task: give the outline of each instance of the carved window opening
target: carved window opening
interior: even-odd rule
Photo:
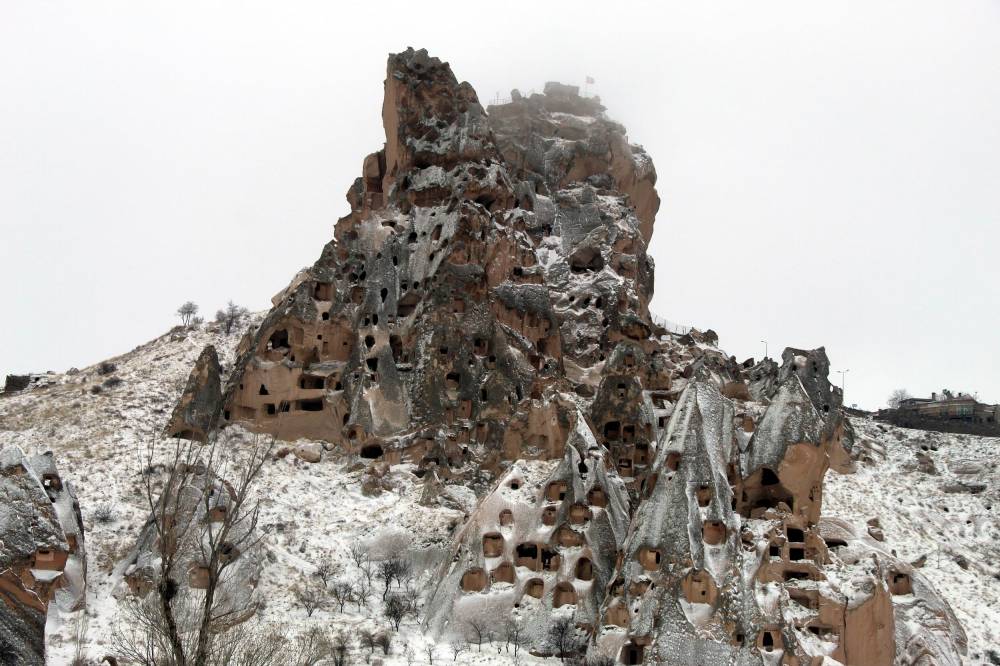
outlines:
[[[563,582],[557,585],[553,597],[553,607],[556,608],[566,605],[573,605],[577,603],[577,597],[575,589],[572,584]]]
[[[539,549],[537,545],[533,543],[523,543],[518,545],[515,550],[516,559],[514,563],[518,566],[523,566],[535,571],[539,570]]]
[[[569,514],[571,524],[572,523],[578,525],[584,524],[591,519],[591,511],[585,504],[577,503],[571,506]]]
[[[461,581],[461,590],[468,592],[476,592],[480,591],[486,586],[487,580],[486,572],[481,568],[477,567],[467,570],[463,575]]]
[[[780,482],[779,478],[775,472],[769,468],[765,467],[762,468],[761,481],[761,486],[769,486],[778,485]]]
[[[369,444],[362,447],[360,451],[360,457],[367,459],[376,459],[382,457],[384,453],[382,446],[378,444]]]
[[[575,577],[580,580],[589,581],[593,579],[593,565],[590,559],[582,556],[577,562],[575,569]]]
[[[528,581],[525,586],[525,594],[534,598],[542,598],[544,591],[544,582],[540,579],[536,578]]]
[[[608,502],[606,494],[601,487],[594,487],[588,493],[588,503],[593,507],[600,507],[602,508],[607,506]]]
[[[274,350],[289,349],[289,338],[287,330],[283,329],[280,329],[272,333],[272,334],[269,338],[267,348],[268,351]]]
[[[557,551],[542,547],[541,558],[542,570],[547,571],[557,571],[560,565],[561,559]]]
[[[567,485],[565,481],[554,481],[548,485],[545,492],[546,498],[550,501],[561,501],[565,498],[567,490]]]
[[[896,595],[907,595],[912,593],[912,582],[910,576],[907,574],[899,572],[891,572],[889,577],[890,589],[891,594]]]
[[[483,535],[482,542],[484,557],[500,557],[503,555],[504,543],[504,537],[498,533],[488,533]]]
[[[579,533],[564,524],[555,532],[555,540],[558,545],[562,547],[575,547],[583,544],[583,538]]]
[[[513,584],[516,579],[514,567],[508,562],[502,562],[492,573],[492,578],[495,583],[500,582]]]
[[[328,301],[332,300],[332,285],[328,283],[316,283],[314,287],[314,299],[321,301]]]
[[[301,389],[308,390],[323,389],[325,383],[323,378],[309,375],[304,375],[300,377],[299,385]]]
[[[713,491],[711,486],[707,484],[701,484],[696,491],[696,496],[699,507],[708,507],[713,495]]]
[[[413,314],[419,301],[419,297],[414,293],[406,293],[397,303],[397,316],[404,318]]]
[[[717,545],[721,544],[726,540],[727,530],[725,523],[721,521],[713,520],[703,522],[703,541],[710,545]]]
[[[640,549],[637,555],[638,561],[643,568],[648,571],[654,571],[658,570],[661,561],[662,555],[659,550],[645,547]]]
[[[628,665],[639,665],[643,663],[644,659],[644,646],[630,643],[622,647],[622,654],[621,663]]]
[[[511,526],[514,522],[514,517],[512,511],[509,509],[505,509],[500,512],[499,517],[499,524],[502,526]]]

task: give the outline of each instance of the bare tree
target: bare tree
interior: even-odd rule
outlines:
[[[359,612],[362,607],[367,607],[369,598],[371,594],[371,586],[366,579],[363,578],[358,580],[358,581],[354,588],[354,600],[358,603]]]
[[[376,575],[377,569],[375,565],[370,558],[366,556],[361,565],[361,571],[370,589],[373,584],[373,581]]]
[[[576,629],[575,620],[571,617],[563,616],[554,620],[549,628],[548,637],[550,643],[563,664],[565,661],[566,657],[574,654],[580,650],[580,641]]]
[[[330,656],[332,649],[331,641],[319,627],[314,626],[298,636],[293,647],[294,651],[290,662],[296,666],[312,666]]]
[[[390,632],[388,630],[379,632],[376,636],[376,645],[382,650],[384,655],[388,655],[391,650],[391,645],[392,637]]]
[[[378,579],[384,582],[383,600],[385,600],[392,582],[400,578],[404,570],[409,568],[400,558],[393,557],[388,559],[382,560],[378,563],[375,574]]]
[[[120,621],[112,633],[112,643],[119,657],[125,662],[151,666],[173,665],[168,634],[158,598],[153,594],[144,599],[129,596],[119,604]],[[245,622],[214,635],[210,644],[205,663],[211,666],[283,666],[289,663],[287,656],[291,647],[282,636],[264,632],[252,622]],[[173,600],[174,616],[180,628],[186,650],[193,650],[197,643],[197,638],[191,630],[197,624],[199,604],[183,587]]]
[[[213,638],[221,627],[248,610],[248,606],[230,603],[235,595],[223,593],[222,584],[228,580],[227,571],[240,555],[254,549],[262,537],[257,531],[259,508],[253,489],[273,446],[273,439],[265,440],[257,437],[241,458],[234,451],[230,457],[224,456],[214,437],[206,446],[187,440],[154,438],[137,450],[140,470],[155,469],[158,456],[167,455],[162,487],[157,488],[155,474],[141,474],[144,499],[151,514],[146,529],[152,530],[159,556],[155,594],[161,623],[146,627],[163,637],[162,652],[169,655],[175,666],[204,666],[210,662]],[[198,602],[181,598],[179,581],[185,574],[181,565],[194,557],[203,579],[204,594]],[[186,626],[179,626],[177,609],[184,610]]]
[[[187,301],[178,308],[175,314],[180,317],[182,321],[182,325],[186,327],[191,324],[199,309],[198,305],[191,301]]]
[[[412,564],[408,559],[402,558],[396,558],[398,562],[395,573],[396,575],[397,587],[401,587],[413,579],[413,568]]]
[[[363,543],[352,543],[349,548],[350,557],[358,568],[361,568],[363,563],[369,558],[368,553],[368,549]]]
[[[330,590],[330,594],[339,608],[340,612],[343,613],[346,604],[350,602],[353,597],[354,593],[352,585],[345,581],[335,581]]]
[[[334,634],[331,640],[331,651],[330,655],[334,662],[334,666],[346,666],[347,662],[347,658],[350,648],[349,638],[344,634],[340,632]]]
[[[332,560],[325,558],[317,564],[314,573],[322,582],[324,587],[328,586],[329,581],[340,573],[341,569],[340,565]]]
[[[480,619],[476,618],[474,619],[470,619],[466,621],[467,626],[472,630],[473,639],[477,646],[477,651],[481,652],[481,647],[487,627],[486,622]]]
[[[526,638],[523,624],[519,621],[515,619],[509,619],[505,624],[505,638],[507,649],[513,646],[515,658],[520,648],[526,644]]]
[[[427,643],[424,648],[425,655],[426,655],[428,664],[433,664],[435,655],[435,646],[431,643]]]
[[[453,655],[453,661],[457,661],[458,656],[469,649],[469,644],[463,637],[457,637],[451,641],[451,647]]]
[[[414,587],[409,584],[407,586],[400,595],[401,598],[407,606],[410,614],[415,617],[419,616],[420,612],[420,592]]]
[[[362,628],[359,632],[360,645],[369,649],[369,654],[372,654],[377,646],[376,639],[376,632],[367,628]]]
[[[888,406],[892,409],[898,409],[903,401],[912,397],[906,389],[901,388],[893,390],[887,400]]]
[[[401,623],[410,613],[409,608],[405,601],[398,595],[394,593],[388,597],[383,608],[383,612],[386,617],[393,625],[397,632]]]
[[[311,581],[305,581],[293,587],[292,590],[296,602],[306,611],[307,617],[312,617],[315,611],[322,608],[325,604],[325,588],[320,587],[320,585]]]
[[[216,322],[224,326],[226,335],[230,335],[234,327],[240,324],[243,319],[248,316],[249,312],[246,308],[236,305],[231,299],[225,308],[217,310],[215,317]]]

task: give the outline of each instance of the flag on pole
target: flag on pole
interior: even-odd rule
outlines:
[[[585,78],[586,84],[593,84],[596,82],[595,81],[592,77],[588,76]]]

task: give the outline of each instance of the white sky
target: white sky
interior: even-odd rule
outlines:
[[[657,262],[655,311],[674,321],[717,330],[723,347],[740,358],[760,356],[765,338],[774,357],[786,346],[826,346],[835,370],[848,368],[847,402],[875,408],[898,386],[920,395],[945,387],[979,392],[982,399],[1000,402],[1000,262],[1000,4],[999,0],[783,2],[633,2],[369,3],[182,2],[0,0],[0,267],[5,283],[0,332],[0,373],[80,367],[133,348],[176,324],[173,312],[183,300],[194,299],[208,317],[228,299],[262,310],[298,269],[313,262],[347,208],[343,195],[361,168],[363,157],[383,142],[380,113],[386,54],[413,45],[450,62],[458,77],[472,82],[484,103],[512,88],[540,90],[547,79],[579,84],[589,74],[610,113],[656,161],[662,203],[650,249]]]

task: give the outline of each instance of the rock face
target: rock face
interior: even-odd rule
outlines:
[[[184,391],[165,430],[165,436],[205,442],[216,424],[221,408],[221,368],[216,349],[210,345],[205,347],[192,370]]]
[[[3,662],[30,665],[44,665],[45,625],[50,606],[54,604],[67,611],[80,609],[84,605],[86,560],[80,511],[72,487],[60,478],[51,453],[27,458],[19,447],[9,447],[0,452],[0,654],[10,660]]]
[[[652,162],[594,98],[581,97],[574,87],[548,83],[544,92],[484,110],[469,84],[457,81],[447,64],[413,49],[389,57],[383,109],[386,145],[367,157],[347,196],[351,208],[317,262],[294,278],[258,329],[244,338],[222,402],[221,424],[236,423],[289,440],[309,438],[370,461],[373,493],[387,464],[409,463],[426,482],[426,502],[436,502],[442,484],[465,483],[482,497],[456,538],[428,602],[426,629],[440,635],[462,632],[469,621],[520,621],[533,653],[589,652],[626,664],[815,664],[827,656],[849,664],[887,664],[928,655],[938,663],[957,663],[965,641],[951,612],[923,580],[868,537],[822,520],[823,479],[828,469],[850,472],[852,442],[824,350],[785,350],[780,368],[773,360],[739,363],[719,350],[715,332],[670,333],[649,314],[654,265],[646,250],[659,204]],[[561,619],[570,621],[570,640],[553,641]]]

